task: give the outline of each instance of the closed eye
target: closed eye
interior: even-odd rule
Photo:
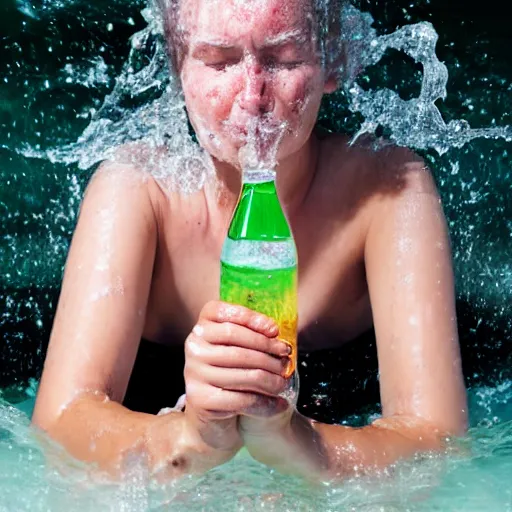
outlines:
[[[220,71],[226,70],[228,68],[238,64],[239,63],[239,59],[225,59],[227,60],[207,61],[203,61],[206,66],[214,69]]]
[[[268,68],[277,68],[294,69],[298,67],[304,63],[304,61],[299,59],[292,59],[274,56],[271,55],[264,58],[263,65]]]
[[[242,56],[242,51],[238,48],[231,46],[226,46],[203,43],[196,46],[192,52],[192,56],[202,62],[206,66],[218,70],[223,70],[231,66],[238,64]]]

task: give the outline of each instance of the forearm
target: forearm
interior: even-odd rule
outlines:
[[[286,428],[260,435],[252,422],[250,429],[243,434],[244,441],[253,457],[263,463],[280,470],[299,474],[313,480],[339,478],[368,473],[384,468],[400,460],[409,458],[420,452],[443,449],[443,435],[422,423],[411,420],[379,420],[370,425],[360,428],[356,428],[318,423],[299,414],[295,413]]]
[[[380,419],[369,425],[359,428],[349,427],[312,422],[313,428],[320,441],[325,459],[324,465],[326,469],[325,476],[333,478],[341,478],[371,473],[377,471],[382,470],[396,462],[414,457],[417,453],[441,450],[445,444],[446,436],[423,422],[413,419],[397,418],[395,419]]]
[[[96,463],[99,467],[112,475],[119,475],[123,473],[128,461],[138,457],[147,465],[150,472],[166,478],[174,478],[190,473],[201,473],[231,459],[237,450],[217,450],[207,445],[189,424],[184,413],[176,411],[162,416],[157,416],[130,411],[118,403],[109,400],[103,395],[86,394],[73,401],[69,406],[64,409],[57,419],[49,424],[40,425],[35,417],[35,424],[41,427],[73,456],[86,462]]]

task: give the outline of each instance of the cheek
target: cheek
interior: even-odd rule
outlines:
[[[285,106],[289,106],[294,114],[300,114],[305,106],[306,106],[312,102],[310,100],[314,99],[318,96],[319,84],[313,73],[303,74],[305,73],[299,73],[281,79],[279,82],[279,88],[281,99]]]
[[[229,115],[235,94],[232,88],[228,88],[220,84],[212,84],[210,88],[206,89],[203,95],[203,100],[205,107],[208,111],[209,115],[215,118],[224,119]]]
[[[203,68],[197,72],[190,73],[182,77],[183,83],[183,88],[189,114],[194,117],[212,121],[223,121],[228,117],[235,99],[238,93],[240,79],[236,73],[213,73]]]

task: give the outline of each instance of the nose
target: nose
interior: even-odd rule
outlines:
[[[257,115],[271,111],[273,108],[270,92],[270,86],[267,74],[262,66],[255,59],[251,59],[246,63],[244,77],[245,81],[244,86],[240,94],[239,103],[243,110],[252,115]]]

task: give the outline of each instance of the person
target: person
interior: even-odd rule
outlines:
[[[102,163],[87,188],[66,264],[61,293],[32,421],[76,457],[113,472],[120,472],[135,453],[144,459],[154,473],[166,479],[204,471],[230,460],[243,446],[261,463],[317,480],[370,472],[425,451],[442,450],[449,438],[465,434],[467,411],[458,340],[449,235],[434,180],[421,158],[406,149],[374,142],[351,144],[344,135],[318,133],[314,128],[323,95],[337,90],[338,78],[319,48],[333,46],[317,37],[320,16],[308,0],[223,0],[221,9],[218,0],[182,0],[165,6],[170,54],[181,81],[189,119],[203,148],[210,154],[215,173],[200,190],[186,195],[169,189],[140,165],[113,161]],[[276,155],[278,192],[295,237],[299,261],[299,349],[306,352],[343,345],[374,326],[376,336],[382,416],[361,429],[319,422],[303,415],[278,396],[287,385],[283,374],[288,352],[272,319],[242,307],[219,302],[219,264],[221,249],[241,188],[241,151],[248,143],[249,125],[262,132],[286,125]],[[130,410],[122,404],[142,337],[166,345],[185,347],[186,409],[155,415]]]

